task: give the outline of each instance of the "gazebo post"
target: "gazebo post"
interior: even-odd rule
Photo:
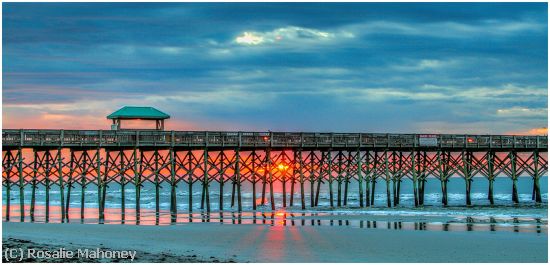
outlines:
[[[154,121],[156,121],[156,130],[164,130],[164,120],[162,119],[158,119]]]

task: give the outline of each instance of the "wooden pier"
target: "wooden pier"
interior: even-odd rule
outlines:
[[[258,132],[210,132],[188,131],[123,130],[2,130],[2,182],[6,192],[6,221],[9,217],[11,192],[19,190],[20,205],[25,205],[24,188],[29,185],[32,189],[29,215],[33,220],[36,200],[35,192],[40,185],[46,188],[46,222],[49,216],[50,188],[58,185],[63,221],[68,217],[71,189],[79,187],[81,192],[81,218],[84,218],[85,189],[97,188],[99,208],[99,221],[103,219],[108,186],[121,185],[122,221],[125,213],[125,187],[132,186],[136,189],[136,219],[139,220],[141,187],[148,181],[155,186],[157,215],[160,209],[160,190],[162,183],[170,186],[170,212],[175,222],[178,204],[188,204],[189,212],[193,211],[193,190],[202,192],[201,208],[210,213],[212,203],[218,203],[220,211],[224,210],[223,196],[216,202],[211,201],[209,188],[217,184],[222,195],[227,187],[232,191],[231,206],[236,205],[238,211],[242,210],[242,185],[249,182],[252,187],[252,206],[255,211],[258,206],[268,203],[275,211],[274,183],[282,183],[282,207],[298,206],[304,209],[317,208],[322,187],[327,187],[331,206],[369,207],[374,204],[375,188],[385,189],[388,208],[399,204],[402,181],[412,181],[415,207],[424,204],[424,187],[428,177],[435,177],[441,182],[442,205],[448,205],[447,184],[451,177],[464,178],[465,205],[472,205],[470,193],[473,176],[483,176],[489,182],[488,201],[494,205],[493,184],[497,176],[509,177],[513,203],[519,203],[517,181],[520,176],[533,178],[533,201],[542,202],[539,180],[548,170],[547,156],[548,136],[391,134],[356,133]],[[349,184],[357,181],[358,205],[348,203]],[[177,189],[186,189],[189,195],[186,199],[177,196]],[[26,214],[22,206],[20,216],[23,221]],[[311,199],[306,201],[306,191]]]

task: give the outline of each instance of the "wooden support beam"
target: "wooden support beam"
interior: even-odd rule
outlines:
[[[290,182],[290,189],[291,187],[290,196],[290,207],[292,207],[294,202],[294,189],[296,178],[297,173],[296,166],[296,151],[293,152],[293,157],[291,161],[291,165],[288,166],[289,169],[293,171],[292,172]]]
[[[446,187],[447,179],[447,175],[446,165],[447,161],[446,157],[446,153],[442,153],[442,152],[438,150],[437,153],[437,158],[438,166],[437,164],[438,177],[440,181],[441,185],[442,197],[442,202],[443,206],[447,206],[448,202],[447,201],[447,191]]]
[[[69,219],[70,207],[71,192],[73,184],[73,175],[77,166],[75,164],[75,156],[74,151],[71,147],[70,152],[70,159],[69,166],[70,168],[67,181],[67,190],[65,212],[66,221],[69,222],[70,218]]]
[[[193,208],[193,185],[194,181],[193,176],[194,169],[193,164],[193,154],[191,150],[189,150],[186,155],[187,159],[187,173],[188,193],[188,211],[191,217],[191,215]]]
[[[203,193],[205,198],[206,208],[207,212],[209,213],[211,209],[210,206],[209,185],[210,180],[209,179],[209,161],[208,150],[205,146],[204,151],[204,156],[203,160],[204,164],[203,188]]]
[[[32,188],[31,193],[31,198],[30,213],[29,213],[31,220],[31,222],[34,222],[35,214],[34,216],[35,210],[36,197],[37,181],[37,175],[39,166],[38,163],[38,155],[36,149],[33,149],[33,158],[34,156],[33,165],[33,175],[31,184]]]
[[[512,201],[516,204],[520,203],[519,202],[518,192],[517,185],[517,166],[516,168],[517,160],[517,153],[514,151],[510,151],[508,155],[510,161],[511,173],[511,177],[513,185],[512,186]]]
[[[301,200],[301,209],[304,210],[305,210],[306,206],[305,205],[305,194],[304,183],[305,181],[303,169],[304,164],[303,163],[302,151],[300,148],[297,152],[298,159],[299,173],[300,190]]]
[[[272,172],[271,149],[270,151],[269,147],[266,151],[267,167],[266,171],[268,171],[269,182],[270,190],[270,199],[271,209],[274,210],[275,210],[274,190],[273,185],[274,182]]]
[[[413,188],[414,206],[418,208],[418,189],[417,184],[418,180],[417,157],[418,153],[417,151],[416,153],[414,149],[410,154],[411,160],[411,168],[412,180]]]
[[[534,190],[534,198],[537,204],[538,203],[542,203],[542,200],[540,188],[540,176],[541,178],[540,169],[540,164],[539,166],[540,160],[539,152],[540,151],[536,150],[533,153],[533,174],[534,186],[533,184]]]
[[[236,191],[237,180],[236,179],[236,174],[233,174],[231,177],[232,184],[231,201],[231,207],[234,207],[235,203]],[[236,155],[234,153],[234,159],[236,159]]]
[[[263,206],[265,205],[266,197],[266,190],[268,165],[268,153],[266,149],[265,154],[264,161],[263,164],[262,185],[261,205]]]
[[[224,177],[226,173],[225,170],[224,166],[225,162],[225,153],[224,151],[220,151],[220,166],[218,170],[219,180],[219,208],[220,212],[222,212],[224,208],[224,189],[225,179]],[[233,201],[232,199],[232,203],[233,205]]]
[[[328,178],[329,190],[330,206],[333,207],[334,207],[333,190],[332,184],[333,180],[332,171],[333,167],[332,162],[332,154],[331,156],[332,151],[330,148],[328,152],[327,152],[328,170],[327,168]]]
[[[44,153],[45,165],[45,187],[46,191],[45,204],[45,222],[47,223],[49,222],[50,214],[50,193],[51,185],[50,181],[51,167],[51,157],[50,150],[46,150]]]
[[[377,151],[374,151],[374,164],[372,177],[372,181],[371,200],[371,205],[374,205],[375,197],[376,180],[378,177],[378,159],[379,159]]]
[[[124,150],[120,150],[120,168],[119,175],[121,191],[121,223],[123,224],[125,223],[126,215],[125,216],[126,210],[126,193],[125,191],[127,182],[126,177],[127,168],[126,162],[127,158]]]
[[[256,160],[258,157],[255,150],[253,150],[251,154],[252,158],[251,163],[252,163],[251,167],[251,171],[252,177],[251,175],[252,189],[252,205],[254,212],[257,208],[256,195],[256,191],[257,175],[256,168],[257,160]],[[255,218],[255,213],[254,216]]]
[[[154,169],[154,175],[155,195],[155,216],[156,224],[160,223],[159,222],[160,206],[160,184],[159,177],[160,173],[159,162],[159,153],[157,148],[153,152],[154,166],[153,171]]]
[[[88,157],[88,153],[85,149],[81,154],[82,158],[81,171],[81,177],[80,175],[81,181],[81,198],[80,215],[81,223],[85,222],[84,221],[85,207],[85,190],[87,186],[87,175],[89,167],[87,161]]]
[[[101,163],[100,150],[102,150],[98,147],[95,154],[96,166],[95,165],[97,179],[98,199],[99,214],[98,218],[100,223],[103,222],[104,218],[103,205],[102,196],[103,182],[101,176]]]
[[[393,206],[392,205],[391,195],[390,188],[390,167],[389,163],[388,150],[385,150],[384,153],[384,163],[386,187],[387,205],[389,207]]]
[[[323,163],[324,164],[322,155],[321,154],[321,158],[317,160],[318,162],[317,164],[318,172],[319,173],[315,172],[315,160],[317,156],[315,151],[310,151],[312,160],[311,163],[311,170],[310,168],[311,177],[315,180],[313,181],[317,180],[317,185],[315,191],[315,195],[314,206],[318,206],[320,192],[321,188],[321,184],[324,183],[323,167]],[[313,194],[313,188],[311,193]]]
[[[324,153],[323,154],[320,163],[319,161],[319,166],[321,169],[319,170],[320,174],[319,178],[318,180],[315,176],[314,167],[314,151],[309,151],[308,155],[306,157],[307,160],[309,157],[309,169],[310,191],[310,207],[318,206],[317,205],[318,203],[315,191],[315,182],[320,180],[321,179],[323,174],[322,167],[323,163]]]
[[[347,206],[348,196],[348,189],[351,176],[350,171],[353,160],[352,156],[351,151],[348,151],[348,155],[344,158],[346,158],[346,163],[344,163],[345,165],[344,186],[343,205],[346,206]]]
[[[12,154],[10,150],[8,150],[5,155],[7,157],[3,159],[5,159],[7,163],[6,162],[6,166],[4,169],[6,173],[6,180],[5,178],[6,186],[6,194],[5,221],[10,221],[11,205],[11,188],[12,184],[11,179],[11,169],[13,165],[13,158]]]
[[[338,151],[337,158],[337,201],[337,205],[338,207],[342,206],[341,202],[342,196],[342,190],[341,192],[343,179],[342,172],[342,166],[343,162],[342,155],[343,155],[342,151]]]
[[[60,193],[60,204],[61,218],[61,222],[64,223],[66,217],[65,216],[66,212],[65,211],[65,205],[64,196],[65,198],[64,191],[64,185],[63,166],[62,149],[60,146],[57,151],[58,164],[57,167],[59,187]],[[21,157],[20,164],[20,169],[21,167],[20,175],[22,175],[22,159]]]
[[[143,150],[139,150],[139,162],[138,159],[137,153],[137,148],[134,148],[133,152],[134,162],[134,174],[135,196],[135,210],[136,224],[140,224],[140,215],[141,209],[140,204],[141,192],[142,182],[143,158]]]
[[[391,180],[393,184],[392,186],[393,190],[393,206],[397,206],[398,204],[398,197],[397,184],[399,176],[397,176],[398,173],[396,168],[398,163],[397,162],[396,153],[394,150],[391,154],[391,160],[390,168]]]
[[[371,204],[370,193],[371,171],[370,166],[371,168],[370,152],[371,151],[367,150],[365,152],[365,170],[366,168],[365,175],[365,204],[368,208]]]
[[[465,196],[466,194],[466,205],[469,206],[472,204],[471,201],[471,184],[473,180],[472,171],[472,153],[468,151],[462,151],[462,158],[463,168],[462,168],[464,176],[466,187]]]
[[[175,157],[173,148],[170,148],[169,151],[170,173],[170,188],[171,186],[170,194],[170,198],[171,222],[174,223],[177,221],[177,211],[176,184],[176,168]]]
[[[241,165],[240,150],[238,149],[235,150],[236,154],[235,160],[236,158],[235,165],[235,172],[237,183],[237,192],[238,200],[237,198],[238,204],[238,212],[241,212],[242,210],[242,198],[241,187],[242,183],[241,178]]]
[[[105,218],[104,215],[104,211],[105,207],[107,190],[107,186],[109,167],[109,161],[111,158],[110,154],[110,150],[106,149],[105,152],[105,156],[106,156],[104,165],[105,167],[104,174],[102,177],[100,173],[100,165],[102,165],[98,163],[98,187],[101,186],[101,187],[98,192],[100,193],[99,206],[99,223],[104,223]],[[97,153],[98,161],[100,158],[100,151],[98,148]]]
[[[421,169],[419,187],[419,205],[421,206],[425,205],[424,204],[425,184],[427,180],[426,170],[427,168],[427,155],[425,151],[423,152],[422,153],[422,158]]]
[[[19,186],[19,193],[20,201],[19,205],[20,211],[20,221],[24,223],[25,217],[25,209],[24,192],[25,182],[23,168],[23,159],[22,148],[20,147],[19,146],[17,156],[18,160],[18,164]],[[61,198],[63,199],[63,191],[61,188]],[[62,205],[63,204],[63,200],[62,201]],[[62,180],[61,183],[62,185]],[[63,216],[64,218],[64,213]]]
[[[282,165],[281,168],[277,167],[277,170],[280,172],[281,176],[282,189],[283,203],[283,208],[286,208],[287,206],[286,182],[287,182],[285,166],[286,166],[286,158],[285,154],[286,154],[284,150],[282,150],[281,153],[282,161],[280,165]]]
[[[359,207],[364,207],[363,194],[363,166],[362,161],[361,152],[358,148],[356,155],[357,170],[356,172],[358,179],[358,189],[359,195],[358,193],[359,199]]]
[[[494,185],[494,180],[495,176],[494,173],[494,155],[493,151],[489,151],[488,153],[487,151],[487,177],[489,182],[488,199],[491,205],[494,205],[494,197],[493,193]]]
[[[403,164],[404,162],[403,152],[400,151],[399,154],[399,161],[398,159],[399,169],[397,183],[397,188],[396,203],[394,204],[398,205],[400,202],[400,197],[401,185],[402,179],[405,173],[404,172]]]

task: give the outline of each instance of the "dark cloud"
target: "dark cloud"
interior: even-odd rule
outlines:
[[[215,123],[226,129],[253,128],[262,129],[356,131],[415,131],[431,125],[435,131],[446,131],[454,127],[497,133],[546,126],[547,117],[539,114],[547,107],[547,7],[545,3],[297,3],[158,3],[5,3],[3,7],[3,103],[5,116],[29,112],[29,105],[43,105],[43,112],[72,114],[84,102],[89,102],[84,111],[90,115],[103,113],[105,109],[120,104],[160,105],[175,118],[212,129]],[[244,36],[251,38],[239,43],[236,39]]]

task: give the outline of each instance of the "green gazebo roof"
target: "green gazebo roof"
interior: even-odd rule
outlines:
[[[151,107],[124,106],[120,109],[107,116],[108,119],[152,119],[156,120],[163,119],[167,119],[171,117],[169,115],[155,108]]]

